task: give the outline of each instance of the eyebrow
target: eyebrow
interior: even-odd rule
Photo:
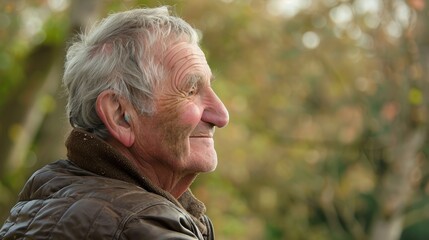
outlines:
[[[204,85],[205,83],[204,78],[201,74],[195,73],[191,74],[189,74],[186,79],[187,84],[193,84],[197,83],[199,85]],[[215,80],[215,76],[213,75],[211,75],[210,78],[210,84]]]

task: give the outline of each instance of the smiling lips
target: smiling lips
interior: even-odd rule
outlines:
[[[213,138],[215,130],[215,128],[213,127],[210,128],[208,127],[204,128],[199,128],[191,133],[190,137],[188,138]]]
[[[203,135],[199,136],[190,136],[190,138],[213,138],[213,136],[211,135]]]

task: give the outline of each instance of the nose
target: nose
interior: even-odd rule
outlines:
[[[202,117],[202,121],[215,125],[217,127],[221,128],[227,125],[229,121],[229,115],[227,110],[224,104],[223,103],[212,89],[210,87],[209,94],[207,94],[206,103],[206,107],[204,110]]]

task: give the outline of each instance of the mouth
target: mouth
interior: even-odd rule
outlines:
[[[213,138],[213,136],[209,135],[205,136],[190,136],[190,138]]]
[[[191,131],[189,138],[192,138],[199,139],[197,138],[204,139],[202,138],[206,139],[213,138],[215,132],[215,128],[214,127],[200,126],[201,127],[197,127],[192,133]]]

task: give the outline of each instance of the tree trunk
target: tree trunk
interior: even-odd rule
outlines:
[[[412,186],[412,180],[411,175],[413,171],[418,166],[417,161],[417,155],[425,140],[426,133],[425,129],[417,129],[410,133],[409,136],[402,138],[398,137],[399,141],[395,144],[391,145],[387,151],[387,159],[389,166],[381,180],[381,184],[376,194],[377,201],[379,204],[379,212],[375,219],[370,237],[371,240],[398,240],[402,231],[404,212],[407,202],[413,193]]]

